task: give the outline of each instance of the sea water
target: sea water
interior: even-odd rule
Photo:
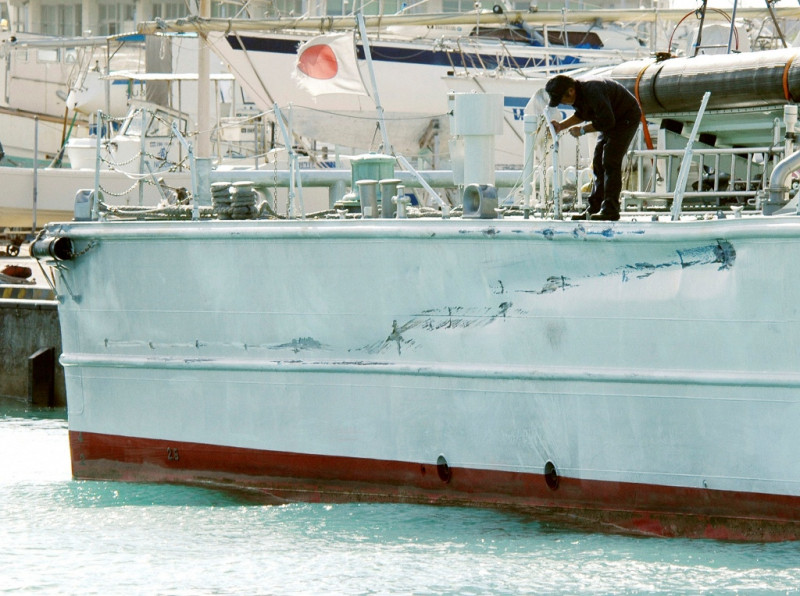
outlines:
[[[800,591],[800,543],[747,544],[700,540],[625,537],[562,529],[525,516],[491,510],[391,504],[292,504],[277,506],[250,502],[240,494],[179,486],[72,480],[70,470],[67,425],[64,412],[29,408],[17,402],[0,399],[0,593],[27,594],[581,594],[585,593],[752,594],[794,593]]]

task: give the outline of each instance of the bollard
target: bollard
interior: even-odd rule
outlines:
[[[397,195],[397,188],[401,181],[402,180],[392,178],[390,179],[383,179],[379,181],[381,202],[381,218],[394,218],[396,211],[396,203],[394,203],[392,199]]]
[[[360,200],[361,210],[363,218],[374,218],[378,216],[377,191],[378,182],[375,180],[363,179],[356,182],[358,189],[358,193]]]

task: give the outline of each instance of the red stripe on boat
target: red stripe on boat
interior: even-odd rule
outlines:
[[[557,488],[550,488],[544,475],[480,469],[451,468],[443,475],[434,463],[417,463],[271,451],[70,431],[73,477],[80,479],[184,483],[261,489],[266,499],[317,502],[406,502],[471,506],[511,507],[543,519],[578,527],[617,533],[759,541],[795,540],[800,538],[800,497],[592,480],[559,477]]]

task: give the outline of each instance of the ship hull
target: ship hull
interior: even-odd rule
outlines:
[[[651,535],[758,540],[796,539],[800,533],[800,436],[800,375],[797,370],[800,282],[784,272],[800,255],[800,224],[788,217],[681,223],[581,223],[524,221],[364,221],[63,224],[50,230],[73,241],[77,256],[60,264],[57,277],[73,468],[76,478],[183,482],[251,488],[270,498],[321,501],[390,501],[511,507],[586,527]]]

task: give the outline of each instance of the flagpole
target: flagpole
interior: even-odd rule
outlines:
[[[384,112],[380,100],[372,63],[371,52],[369,45],[363,14],[359,11],[356,15],[370,77],[373,93],[373,98],[375,103],[378,116],[379,126],[383,140],[384,150],[387,154],[395,155],[393,149],[389,142],[384,117]]]

